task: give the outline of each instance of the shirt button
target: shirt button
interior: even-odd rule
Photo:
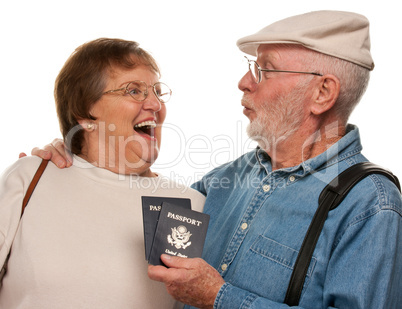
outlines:
[[[271,188],[270,185],[264,185],[263,188],[264,192],[268,192],[270,189]]]
[[[227,270],[228,265],[227,264],[223,264],[221,267],[222,270],[225,271]]]
[[[247,229],[248,225],[247,223],[242,223],[241,228],[243,230]]]
[[[295,176],[290,176],[289,179],[292,183],[293,182],[295,181]]]

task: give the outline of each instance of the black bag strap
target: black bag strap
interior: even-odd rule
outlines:
[[[343,200],[354,185],[367,176],[374,173],[384,175],[394,182],[401,192],[400,184],[398,178],[389,171],[369,162],[363,162],[354,165],[349,168],[333,179],[322,191],[319,198],[319,205],[305,236],[292,273],[284,302],[290,306],[296,306],[298,305],[308,268],[317,242],[329,211],[337,207]]]

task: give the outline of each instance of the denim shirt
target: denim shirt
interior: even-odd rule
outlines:
[[[342,171],[354,164],[368,160],[360,153],[362,148],[358,128],[349,124],[347,134],[325,152],[294,167],[272,171],[270,159],[266,152],[258,148],[229,163],[217,168],[209,173],[193,186],[207,197],[203,212],[210,214],[210,224],[204,249],[203,258],[220,272],[226,282],[220,290],[215,300],[214,309],[254,308],[286,308],[283,303],[292,270],[307,229],[318,206],[318,197],[325,186]],[[321,233],[310,263],[299,304],[300,308],[402,308],[402,205],[401,196],[395,185],[382,175],[370,175],[357,184],[338,207],[330,212]]]

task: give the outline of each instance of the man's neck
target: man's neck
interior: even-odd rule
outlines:
[[[296,132],[295,134],[284,141],[281,141],[275,144],[266,151],[271,158],[272,168],[273,172],[275,170],[296,166],[309,159],[320,155],[337,142],[346,134],[346,126],[333,126],[329,125],[314,132],[303,132],[302,129]]]

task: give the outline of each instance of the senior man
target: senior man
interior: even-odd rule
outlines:
[[[204,209],[211,217],[202,259],[187,259],[165,255],[161,257],[166,266],[149,266],[148,273],[151,279],[164,282],[170,294],[177,299],[194,307],[223,309],[246,308],[285,308],[284,300],[293,269],[306,232],[318,206],[318,198],[324,187],[344,170],[360,162],[368,161],[361,153],[362,148],[358,128],[348,123],[348,118],[366,90],[370,72],[375,67],[370,53],[369,22],[364,16],[348,12],[330,11],[317,11],[284,19],[238,41],[239,48],[247,54],[257,57],[256,61],[247,59],[249,70],[239,82],[239,88],[243,93],[244,114],[249,118],[248,135],[259,143],[258,148],[210,172],[193,186],[207,197]],[[374,174],[360,181],[337,208],[329,212],[308,267],[299,302],[299,308],[399,308],[402,301],[402,200],[397,187],[385,176]],[[53,154],[52,160],[56,162],[62,159],[55,148],[64,153],[59,141],[55,146],[47,147]],[[33,153],[45,157],[50,154],[37,149]]]
[[[346,122],[365,91],[374,65],[370,52],[369,23],[365,17],[354,13],[334,11],[318,11],[284,19],[238,41],[237,46],[245,53],[257,57],[256,61],[248,60],[249,70],[239,82],[239,88],[243,93],[244,114],[249,118],[248,135],[259,143],[257,149],[213,170],[193,186],[207,197],[204,209],[211,217],[203,259],[185,259],[163,255],[162,259],[169,268],[161,266],[149,266],[148,277],[165,283],[168,290],[176,299],[199,308],[282,308],[293,267],[306,232],[317,208],[319,195],[325,186],[338,174],[354,164],[368,160],[362,154],[358,128]],[[383,176],[371,175],[358,183],[339,206],[329,213],[311,260],[298,306],[308,308],[400,308],[402,301],[402,207],[401,196],[396,186]]]

